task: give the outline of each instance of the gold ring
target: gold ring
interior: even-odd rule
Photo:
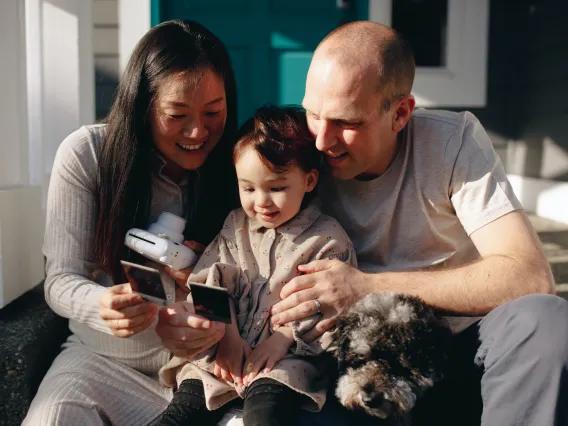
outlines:
[[[249,363],[246,368],[246,372],[248,372],[248,373],[252,372],[253,368],[253,364],[251,363]]]

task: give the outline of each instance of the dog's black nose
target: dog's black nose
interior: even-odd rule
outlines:
[[[386,418],[390,416],[393,410],[393,406],[392,402],[386,399],[384,392],[377,390],[373,384],[368,384],[364,386],[363,390],[365,393],[364,402],[367,407],[371,409],[376,410],[376,415],[381,418]]]
[[[389,401],[385,400],[384,395],[383,393],[376,393],[369,395],[369,399],[365,403],[371,408],[384,409],[385,405],[389,405],[390,403]]]

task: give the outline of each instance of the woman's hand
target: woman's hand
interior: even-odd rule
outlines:
[[[245,359],[247,359],[251,353],[251,349],[249,345],[245,340],[241,338],[236,328],[225,335],[220,341],[216,356],[216,360],[214,368],[214,374],[218,377],[243,387],[243,367]]]
[[[157,305],[143,300],[139,294],[133,292],[129,283],[126,283],[113,286],[106,290],[99,299],[100,307],[99,311],[101,317],[105,322],[112,334],[118,337],[129,337],[146,329],[151,325],[158,310]]]
[[[318,304],[315,300],[319,301],[319,311],[322,315],[322,319],[302,338],[307,342],[313,341],[325,332],[333,327],[337,318],[359,300],[371,292],[369,281],[366,274],[351,266],[338,260],[316,260],[304,265],[299,265],[298,270],[305,274],[295,277],[283,286],[280,295],[282,300],[273,306],[271,311],[272,316],[271,321],[273,325],[280,325],[307,317],[318,313]]]
[[[244,380],[244,385],[248,386],[262,369],[264,373],[270,372],[276,363],[284,358],[294,341],[292,327],[280,327],[267,339],[256,346],[252,352],[247,358],[245,363]]]
[[[178,287],[185,293],[189,293],[189,289],[187,287],[187,281],[190,275],[194,268],[194,266],[190,266],[181,270],[175,270],[169,267],[165,268],[166,272],[174,279]],[[184,241],[183,244],[187,247],[194,251],[198,255],[202,253],[205,249],[204,245],[196,241]],[[176,301],[179,299],[176,295]]]
[[[156,328],[156,332],[162,340],[164,347],[172,351],[175,356],[186,358],[191,358],[215,344],[222,338],[225,332],[225,324],[214,322],[199,316],[194,313],[193,304],[190,302],[177,302],[159,310],[159,319]]]

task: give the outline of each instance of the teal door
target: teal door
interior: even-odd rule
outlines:
[[[283,104],[300,104],[304,94],[306,75],[313,50],[326,34],[344,22],[368,18],[368,0],[152,0],[152,25],[171,19],[190,19],[201,23],[213,32],[226,44],[232,59],[237,81],[239,117],[241,123],[253,113],[256,108],[266,103]]]

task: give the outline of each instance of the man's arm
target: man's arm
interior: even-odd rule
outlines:
[[[551,271],[536,235],[523,210],[518,210],[503,216],[473,232],[471,237],[482,258],[476,262],[456,268],[434,271],[388,272],[371,274],[361,272],[337,261],[316,261],[299,268],[308,274],[295,278],[285,285],[281,293],[282,300],[272,308],[273,324],[280,324],[314,314],[318,308],[312,299],[319,299],[324,317],[316,327],[320,333],[334,325],[336,318],[358,300],[373,292],[391,291],[419,296],[427,303],[445,311],[466,315],[478,315],[487,313],[494,308],[519,296],[535,293],[554,293],[554,283]]]
[[[420,297],[429,304],[445,311],[468,315],[482,315],[510,300],[524,295],[536,293],[554,293],[554,282],[549,265],[543,253],[538,239],[524,211],[518,210],[501,217],[472,233],[471,237],[482,258],[468,265],[439,271],[407,272],[376,274],[371,277],[371,288],[375,291],[399,291]]]

